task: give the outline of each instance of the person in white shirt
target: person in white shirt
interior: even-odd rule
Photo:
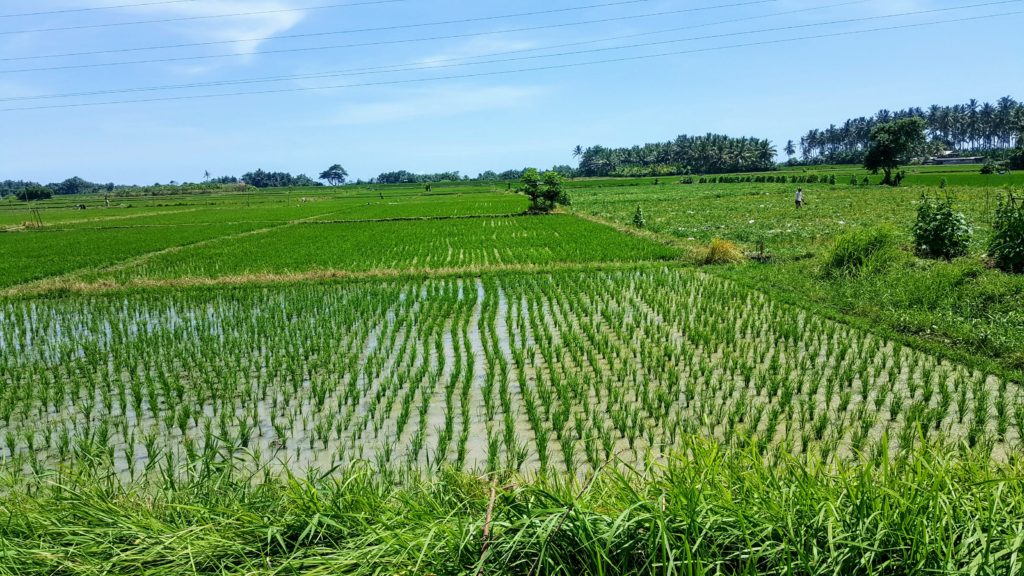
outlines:
[[[798,189],[796,193],[795,202],[797,209],[801,209],[803,205],[804,201],[804,197],[802,189]]]

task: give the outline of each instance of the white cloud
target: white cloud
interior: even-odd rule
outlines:
[[[413,91],[401,98],[385,101],[350,105],[334,118],[335,124],[362,125],[388,123],[418,118],[441,118],[476,112],[517,108],[528,105],[547,92],[545,88],[537,86],[500,85],[480,88],[470,86],[438,88]]]
[[[131,15],[139,20],[189,18],[178,22],[169,22],[162,24],[167,31],[193,42],[236,42],[228,48],[237,54],[250,54],[258,48],[262,41],[236,41],[272,37],[296,26],[305,18],[307,12],[299,9],[302,3],[291,0],[203,0],[195,2],[186,2],[125,8],[122,13]],[[108,1],[90,0],[77,5],[110,6]],[[248,13],[252,15],[221,18],[205,18],[211,15]]]

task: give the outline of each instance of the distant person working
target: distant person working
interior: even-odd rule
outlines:
[[[797,209],[801,209],[803,205],[804,201],[804,197],[802,189],[798,189],[796,193],[795,200],[795,204]]]

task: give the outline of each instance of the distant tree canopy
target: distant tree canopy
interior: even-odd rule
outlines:
[[[38,185],[37,183],[28,181],[3,180],[5,181],[0,181],[0,198],[10,195],[15,197],[21,191],[31,185]]]
[[[71,195],[93,193],[113,190],[114,183],[101,184],[87,181],[77,176],[58,183],[52,183],[45,186],[35,182],[7,180],[0,182],[0,197],[10,194],[20,198],[24,195],[21,193],[27,189],[34,190],[29,193],[30,199],[40,199],[42,193],[40,189],[45,189],[47,193],[46,198],[56,195]]]
[[[371,180],[371,183],[384,184],[419,184],[445,182],[454,182],[461,181],[469,178],[464,178],[458,171],[429,174],[418,174],[403,170],[388,172],[382,173],[375,178]]]
[[[46,189],[50,195],[70,195],[96,193],[111,194],[118,196],[153,195],[155,196],[184,193],[211,193],[246,184],[259,188],[266,188],[282,186],[292,187],[311,186],[323,186],[305,175],[293,176],[287,173],[275,173],[258,170],[243,176],[241,180],[235,176],[208,177],[204,174],[204,182],[197,183],[172,181],[168,184],[156,183],[146,186],[116,184],[112,182],[102,184],[88,181],[76,176],[57,183],[51,183],[44,186],[36,182],[8,180],[0,181],[0,197],[10,195],[18,197],[20,192],[30,187],[38,187]],[[29,196],[40,196],[37,190]]]
[[[336,186],[342,184],[344,184],[348,176],[348,172],[339,164],[335,164],[320,174],[319,178],[328,182],[332,186]]]
[[[241,178],[242,182],[254,187],[259,188],[294,187],[303,187],[322,186],[322,184],[303,174],[297,176],[293,176],[289,173],[285,172],[266,172],[261,169],[259,169],[254,172],[245,173]]]
[[[671,141],[624,148],[589,147],[582,152],[577,175],[594,177],[613,176],[653,176],[697,173],[702,174],[769,170],[775,167],[776,149],[769,140],[750,138],[737,138],[716,134],[709,134],[702,136],[693,136],[682,135]]]
[[[49,185],[55,195],[74,195],[79,194],[94,193],[107,190],[107,184],[94,183],[76,176],[67,179],[59,183]]]
[[[932,152],[951,150],[962,152],[988,152],[1011,149],[1019,127],[1024,123],[1024,104],[1006,95],[994,104],[987,103],[981,104],[972,99],[968,103],[949,106],[932,105],[928,109],[912,108],[897,111],[881,110],[873,116],[850,119],[839,125],[834,124],[824,130],[812,129],[799,141],[803,159],[807,163],[862,163],[870,143],[871,130],[877,125],[905,118],[920,118],[926,122],[927,135],[933,146]]]
[[[901,165],[907,164],[915,154],[920,152],[925,143],[925,122],[922,118],[912,117],[877,125],[871,130],[870,145],[865,156],[864,167],[876,173],[880,170],[884,172],[883,184],[890,185],[899,184],[892,177],[892,172]]]
[[[34,183],[30,183],[29,185],[16,192],[15,195],[19,200],[28,201],[48,199],[52,197],[52,192],[50,188]]]

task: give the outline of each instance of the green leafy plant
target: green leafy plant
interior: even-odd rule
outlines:
[[[997,268],[1006,272],[1015,273],[1024,273],[1024,202],[1020,202],[1012,193],[1006,198],[1000,198],[996,211],[995,220],[993,224],[993,234],[990,240],[988,250],[989,255],[993,260]]]
[[[916,252],[920,257],[949,259],[967,255],[971,236],[971,230],[964,215],[954,210],[952,197],[948,196],[941,200],[922,197],[913,231]]]
[[[521,191],[531,198],[531,210],[537,212],[550,212],[558,205],[571,205],[571,200],[565,191],[563,185],[563,177],[555,171],[549,171],[542,174],[534,168],[527,168],[521,178]]]
[[[644,214],[640,205],[638,205],[634,214],[633,219],[633,224],[636,228],[640,229],[644,228],[646,224]]]

